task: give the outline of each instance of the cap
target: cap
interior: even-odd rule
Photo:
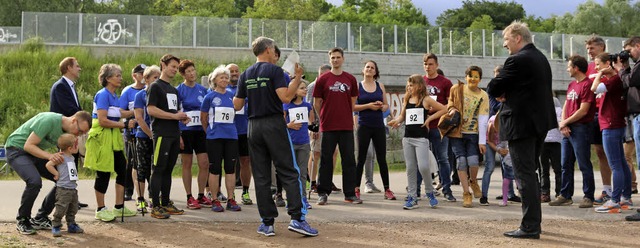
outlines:
[[[133,69],[132,73],[143,73],[147,66],[144,64],[139,64]]]

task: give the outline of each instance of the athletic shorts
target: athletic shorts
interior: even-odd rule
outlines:
[[[238,135],[238,153],[239,157],[242,157],[249,156],[249,150],[247,134],[242,134]]]
[[[181,149],[180,152],[182,154],[191,154],[195,151],[196,154],[206,153],[206,133],[202,130],[195,131],[191,130],[186,130],[181,132],[181,136],[184,144],[184,149]]]

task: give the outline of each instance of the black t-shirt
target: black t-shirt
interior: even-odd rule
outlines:
[[[409,120],[413,120],[419,124],[405,124],[405,133],[404,137],[411,138],[428,138],[428,129],[422,126],[424,122],[428,116],[428,110],[426,109],[420,103],[420,106],[416,106],[416,104],[408,103],[406,107],[407,111],[411,109],[416,109],[417,111],[422,110],[423,119],[414,119],[417,117],[410,115],[408,112],[405,119]]]
[[[153,105],[163,111],[173,113],[177,113],[180,108],[180,103],[178,97],[178,91],[167,82],[160,79],[158,79],[150,85],[147,95],[147,106]],[[173,120],[156,118],[152,116],[151,119],[151,127],[154,137],[162,136],[173,137],[179,137],[180,135],[179,125],[177,120]]]
[[[238,82],[238,89],[235,97],[240,98],[247,98],[248,104],[248,115],[249,119],[256,118],[278,114],[283,115],[283,104],[275,90],[287,86],[284,74],[283,69],[273,64],[265,62],[259,62],[251,66],[240,75]]]

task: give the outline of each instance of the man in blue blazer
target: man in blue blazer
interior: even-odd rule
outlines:
[[[75,87],[76,81],[79,77],[81,69],[75,57],[66,57],[60,62],[59,67],[62,77],[55,83],[53,85],[50,92],[50,112],[60,113],[61,114],[68,117],[73,115],[78,111],[82,110]]]
[[[503,67],[498,76],[490,81],[488,95],[496,96],[497,100],[503,102],[501,109],[498,115],[500,139],[508,141],[509,151],[512,158],[516,177],[520,184],[519,188],[522,199],[522,208],[523,216],[520,227],[514,231],[504,233],[505,236],[515,238],[528,238],[539,239],[541,230],[541,223],[540,188],[536,171],[539,166],[539,157],[544,139],[549,129],[558,128],[552,95],[552,77],[550,65],[546,57],[533,45],[531,33],[525,23],[515,21],[503,30],[504,47],[508,49],[510,55],[506,60]]]

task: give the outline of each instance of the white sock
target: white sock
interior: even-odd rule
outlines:
[[[603,185],[603,188],[606,193],[609,197],[612,197],[612,186],[610,185]]]

